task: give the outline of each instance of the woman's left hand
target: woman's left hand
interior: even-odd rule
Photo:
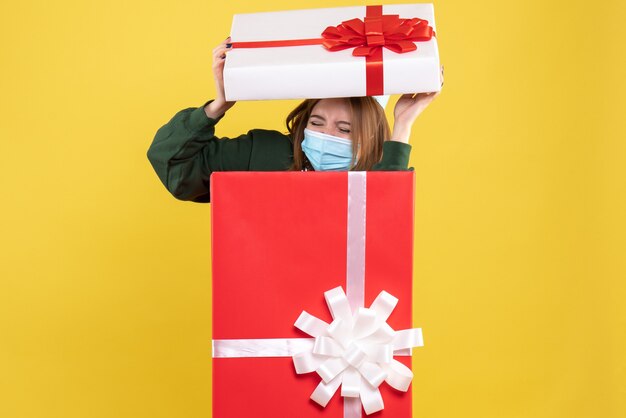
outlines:
[[[415,120],[441,92],[410,94],[405,94],[400,97],[395,106],[394,111],[394,126],[391,140],[408,143],[412,126]],[[442,87],[443,85],[443,65],[441,71]]]

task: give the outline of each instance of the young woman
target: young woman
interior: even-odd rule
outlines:
[[[224,59],[230,47],[229,38],[213,50],[213,70],[218,96],[201,107],[184,109],[176,114],[169,122],[159,129],[148,151],[148,158],[166,188],[178,199],[199,202],[210,202],[210,174],[215,171],[272,171],[407,170],[410,151],[409,139],[413,122],[439,93],[410,94],[401,96],[395,106],[393,131],[391,132],[382,107],[371,97],[316,99],[306,99],[287,116],[288,135],[272,130],[254,129],[234,139],[215,137],[215,125],[235,103],[225,101],[223,78]]]

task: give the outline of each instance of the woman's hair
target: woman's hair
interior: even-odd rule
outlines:
[[[390,129],[383,108],[371,97],[353,97],[344,99],[349,103],[351,115],[351,137],[353,145],[353,161],[357,160],[357,150],[361,150],[356,166],[351,169],[357,171],[368,171],[382,159],[383,142],[390,139]],[[288,171],[301,171],[304,167],[304,155],[301,145],[304,138],[304,130],[307,126],[313,107],[322,99],[306,99],[295,108],[286,118],[287,129],[293,141],[293,164],[289,167]]]

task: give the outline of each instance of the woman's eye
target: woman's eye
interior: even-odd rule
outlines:
[[[322,126],[322,124],[318,122],[310,122],[311,125],[316,126]]]
[[[348,129],[339,129],[340,132],[345,134],[349,134],[351,131]]]

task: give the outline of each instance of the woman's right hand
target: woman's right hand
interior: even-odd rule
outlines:
[[[209,118],[216,119],[222,115],[236,103],[234,101],[228,102],[225,97],[224,83],[223,74],[225,61],[227,52],[231,49],[230,42],[231,38],[229,37],[213,49],[213,62],[212,66],[216,90],[216,96],[215,100],[208,104],[205,108],[205,112]]]

